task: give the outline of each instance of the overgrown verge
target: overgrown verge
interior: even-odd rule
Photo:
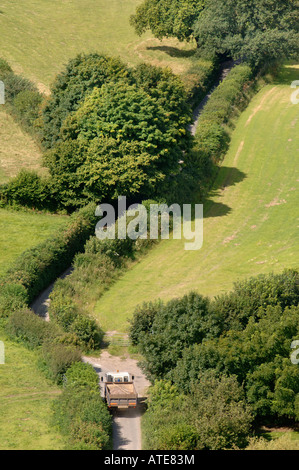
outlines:
[[[236,284],[233,290],[212,300],[193,292],[181,298],[164,303],[159,301],[145,304],[136,309],[131,325],[130,338],[144,358],[141,366],[153,384],[148,411],[144,418],[147,446],[162,449],[220,449],[246,446],[255,426],[262,422],[299,422],[299,371],[297,363],[291,359],[293,341],[297,341],[299,337],[299,272],[295,270],[286,270],[280,274],[261,275]]]

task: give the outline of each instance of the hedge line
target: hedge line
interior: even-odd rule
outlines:
[[[246,105],[248,101],[245,93],[254,82],[254,77],[251,69],[248,65],[242,64],[234,67],[220,85],[215,89],[203,110],[199,119],[195,135],[195,147],[200,156],[201,160],[211,161],[215,164],[219,163],[224,154],[227,150],[229,144],[230,138],[225,126],[236,110],[238,108]]]
[[[2,278],[0,278],[0,317],[7,316],[13,311],[26,304],[30,304],[38,294],[47,287],[70,266],[75,254],[83,250],[86,241],[94,232],[97,219],[95,215],[96,204],[90,204],[72,215],[65,229],[60,231],[42,243],[24,252],[15,262]]]
[[[39,122],[38,122],[40,107],[43,100],[43,96],[32,82],[21,76],[15,74],[9,64],[5,60],[0,58],[0,80],[3,81],[5,88],[5,103],[6,109],[21,125],[26,131],[36,136],[39,134]]]

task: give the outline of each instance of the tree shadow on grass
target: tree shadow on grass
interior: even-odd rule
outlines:
[[[291,85],[291,83],[295,80],[299,80],[299,68],[295,68],[297,67],[290,65],[288,66],[284,66],[282,69],[274,79],[273,82],[274,85]]]
[[[175,47],[165,46],[149,46],[148,45],[147,50],[159,51],[167,53],[168,55],[172,57],[183,58],[191,57],[192,56],[196,53],[197,49],[195,48],[191,50],[183,50]]]
[[[245,173],[234,167],[228,167],[222,166],[219,171],[218,176],[213,188],[209,192],[203,203],[204,207],[204,218],[222,217],[231,213],[233,209],[221,202],[215,201],[215,197],[218,199],[222,197],[226,188],[233,186],[243,181],[247,176]]]

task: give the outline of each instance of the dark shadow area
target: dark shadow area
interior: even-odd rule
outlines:
[[[226,167],[224,166],[220,168],[217,179],[213,188],[209,192],[203,203],[204,207],[204,218],[215,217],[221,217],[229,214],[233,211],[230,207],[220,202],[216,202],[210,198],[221,197],[223,192],[227,187],[234,186],[242,181],[248,176],[243,172],[234,167]],[[217,187],[215,186],[217,183]]]
[[[166,46],[149,46],[151,47],[147,47],[147,50],[159,51],[167,53],[168,55],[172,57],[183,58],[192,57],[197,51],[197,49],[195,48],[191,50],[182,50],[178,48],[174,47]]]
[[[288,67],[283,67],[282,69],[274,79],[273,82],[274,85],[291,85],[291,83],[295,80],[299,80],[299,69],[291,65]]]

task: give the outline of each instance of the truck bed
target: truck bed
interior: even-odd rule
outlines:
[[[113,383],[108,383],[110,384],[106,384],[106,390],[109,395],[111,399],[123,399],[136,398],[137,394],[134,386],[133,383],[119,383],[121,384]]]

